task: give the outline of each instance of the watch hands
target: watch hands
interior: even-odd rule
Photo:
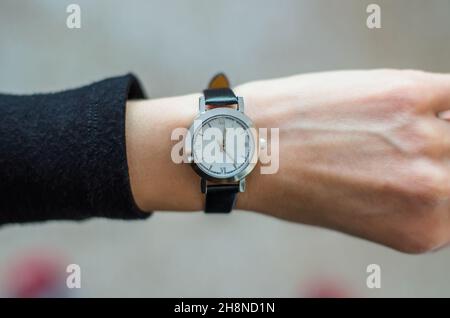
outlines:
[[[224,143],[222,141],[222,143],[216,140],[220,148],[220,151],[224,153],[226,157],[227,157],[232,160],[230,161],[233,163],[234,163],[234,159],[233,158],[225,149]]]

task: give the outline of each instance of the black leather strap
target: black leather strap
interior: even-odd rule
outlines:
[[[228,213],[233,210],[236,200],[237,194],[239,191],[239,184],[212,184],[206,185],[206,181],[204,181],[204,189],[206,193],[205,210],[206,213]],[[230,84],[228,79],[225,74],[221,73],[213,77],[209,84],[207,89],[204,90],[205,104],[209,106],[217,107],[233,105],[238,103],[238,99],[234,93],[230,88]]]
[[[206,194],[205,211],[207,213],[228,213],[232,211],[235,205],[237,194],[239,191],[239,184],[226,184],[222,185],[208,185]]]
[[[236,104],[238,103],[238,99],[234,93],[230,88],[210,88],[204,90],[205,102],[206,105],[215,106],[224,106]]]

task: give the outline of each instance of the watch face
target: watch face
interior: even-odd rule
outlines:
[[[192,148],[193,158],[195,163],[199,169],[209,176],[220,179],[228,179],[232,178],[247,168],[251,162],[255,149],[255,141],[250,129],[245,123],[236,117],[228,115],[218,115],[203,121],[201,127],[195,131],[192,141]]]

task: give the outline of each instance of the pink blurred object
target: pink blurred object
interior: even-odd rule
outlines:
[[[23,298],[61,297],[67,297],[67,288],[65,288],[65,268],[63,258],[55,253],[46,252],[38,249],[26,253],[13,261],[7,268],[6,275],[6,297]]]
[[[351,291],[350,287],[348,285],[341,282],[336,279],[330,278],[319,278],[314,280],[310,280],[306,288],[302,294],[305,298],[348,298],[355,297]]]

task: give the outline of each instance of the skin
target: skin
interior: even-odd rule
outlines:
[[[252,82],[236,87],[236,94],[245,98],[247,114],[258,127],[280,128],[280,166],[277,174],[261,175],[258,166],[247,179],[247,192],[239,194],[237,209],[254,211],[291,221],[333,229],[376,242],[404,252],[419,253],[434,250],[446,245],[450,239],[450,130],[449,115],[445,111],[450,108],[450,75],[407,70],[373,70],[369,71],[345,71],[307,74],[272,80]],[[170,156],[172,147],[176,142],[170,140],[172,129],[179,127],[189,127],[198,110],[198,94],[152,100],[132,101],[127,105],[126,140],[131,187],[137,205],[144,211],[198,211],[203,209],[204,198],[199,189],[200,179],[188,164],[174,164]]]

